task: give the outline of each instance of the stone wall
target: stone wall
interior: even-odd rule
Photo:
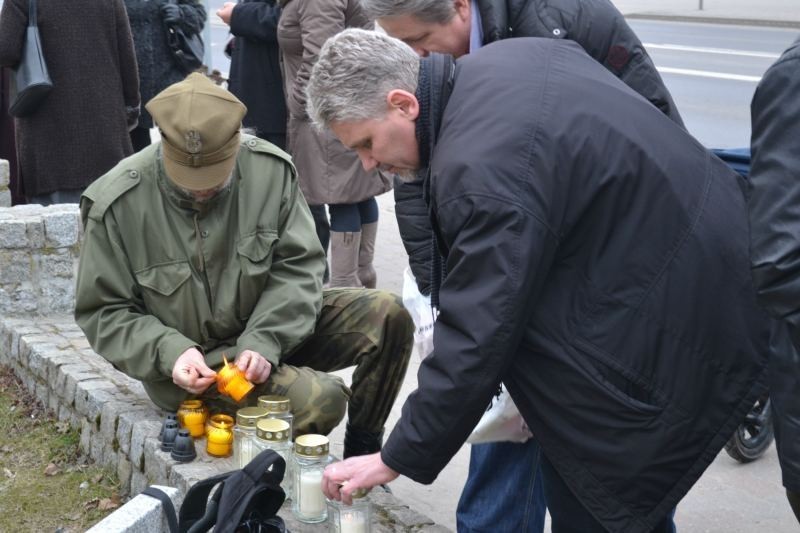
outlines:
[[[9,189],[10,177],[10,169],[8,161],[0,159],[0,208],[11,206],[11,194]]]
[[[74,305],[74,285],[79,253],[81,230],[78,206],[73,203],[44,207],[37,205],[25,205],[8,208],[0,208],[0,309],[5,316],[22,314],[49,315],[55,313],[71,313]]]

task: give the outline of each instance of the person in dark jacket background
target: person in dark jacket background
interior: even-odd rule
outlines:
[[[753,276],[758,292],[758,300],[788,329],[793,342],[785,342],[776,349],[771,364],[770,394],[774,413],[776,440],[783,476],[783,482],[791,505],[800,522],[800,402],[797,397],[800,386],[800,266],[797,259],[800,254],[800,38],[764,74],[754,95],[751,107],[752,123],[751,153],[752,157],[749,181],[750,250]]]
[[[671,530],[670,512],[706,469],[765,387],[771,320],[756,304],[747,251],[747,212],[738,176],[675,123],[608,72],[574,43],[549,39],[511,39],[495,43],[457,61],[438,54],[422,60],[401,42],[376,32],[349,30],[327,41],[307,85],[309,114],[358,153],[366,169],[381,165],[410,170],[424,168],[434,231],[447,271],[440,292],[440,315],[434,327],[434,351],[421,363],[418,388],[407,400],[400,419],[380,454],[350,459],[326,468],[323,484],[327,497],[349,501],[354,490],[387,482],[402,474],[422,483],[431,483],[471,432],[500,381],[505,384],[543,450],[544,486],[555,531],[621,531],[636,533]]]
[[[164,26],[165,22],[176,23],[187,33],[197,34],[201,32],[206,22],[206,10],[202,3],[197,0],[177,0],[173,2],[166,0],[124,0],[133,36],[140,79],[139,90],[141,94],[142,108],[137,127],[130,132],[134,153],[151,144],[150,130],[153,126],[152,118],[143,105],[168,86],[182,80],[189,74],[177,64],[167,43]]]
[[[140,104],[137,68],[130,28],[122,0],[77,0],[70,2],[59,0],[37,0],[37,17],[43,52],[54,87],[37,110],[28,116],[15,119],[19,177],[19,183],[28,202],[46,205],[54,203],[77,203],[85,187],[131,153],[131,144],[128,134],[129,127],[135,123]],[[0,66],[15,67],[20,62],[28,18],[28,0],[5,0],[0,15]]]
[[[231,66],[227,88],[248,107],[243,123],[245,127],[253,129],[255,135],[272,143],[282,149],[286,150],[286,108],[280,64],[280,52],[277,40],[277,28],[281,10],[274,0],[244,0],[240,3],[226,2],[217,14],[223,22],[229,26],[234,38],[231,48]]]
[[[641,42],[613,4],[604,0],[362,0],[366,10],[391,35],[404,41],[422,56],[434,51],[458,57],[477,50],[489,43],[513,37],[542,37],[573,40],[582,46],[586,52],[678,124],[684,125],[670,94]],[[534,438],[524,443],[504,442],[472,445],[469,472],[457,509],[457,522],[460,533],[488,530],[502,525],[507,528],[532,533],[541,533],[544,527],[545,507],[538,464],[539,450]],[[406,183],[395,179],[395,210],[400,231],[419,290],[425,295],[431,292],[432,275],[440,276],[438,258],[433,258],[428,210],[423,199],[421,181]],[[523,503],[493,496],[506,484],[502,478],[518,479],[531,486]]]

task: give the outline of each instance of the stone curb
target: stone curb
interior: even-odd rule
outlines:
[[[784,20],[775,20],[748,18],[744,19],[712,16],[694,15],[660,14],[654,13],[630,13],[624,15],[626,19],[651,20],[681,22],[704,23],[748,26],[773,27],[795,29],[800,29],[800,21]]]
[[[10,367],[40,402],[56,413],[59,421],[68,421],[72,427],[81,429],[80,448],[99,464],[117,472],[123,493],[137,495],[146,487],[152,484],[175,487],[177,501],[181,501],[190,486],[199,480],[234,469],[232,458],[216,459],[205,454],[205,440],[196,440],[198,457],[190,463],[180,464],[171,459],[168,452],[161,452],[158,438],[163,414],[150,402],[141,384],[118,371],[89,348],[85,338],[70,315],[30,317],[0,317],[0,364]],[[373,529],[375,533],[410,531],[425,533],[449,531],[396,499],[393,495],[377,489],[369,497],[375,505]],[[109,516],[113,521],[108,524],[130,524],[118,529],[103,528],[96,531],[168,531],[164,529],[139,529],[140,519],[150,524],[161,519],[153,504],[136,498]],[[280,513],[290,530],[296,533],[327,531],[327,525],[302,524],[294,520],[287,502]],[[140,518],[133,517],[141,511]]]

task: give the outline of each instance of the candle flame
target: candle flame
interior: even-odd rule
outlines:
[[[224,363],[226,367],[229,366],[229,362],[227,360],[225,353],[222,354]]]

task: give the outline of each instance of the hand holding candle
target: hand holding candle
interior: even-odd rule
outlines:
[[[173,365],[172,376],[173,381],[176,385],[189,392],[196,395],[202,394],[216,380],[217,376],[215,372],[206,365],[203,354],[196,348],[192,347],[182,353]]]
[[[245,374],[237,365],[229,362],[223,353],[224,365],[217,374],[217,388],[219,392],[233,398],[237,403],[253,390],[254,385],[246,379]]]
[[[267,381],[271,371],[272,365],[260,353],[250,350],[245,350],[240,353],[235,362],[239,369],[243,371],[247,380],[257,384],[261,384]]]
[[[327,466],[325,470],[322,485],[323,491],[329,499],[342,501],[348,505],[352,505],[352,493],[361,488],[368,490],[377,485],[385,484],[397,478],[399,474],[384,464],[379,453],[354,457]]]

